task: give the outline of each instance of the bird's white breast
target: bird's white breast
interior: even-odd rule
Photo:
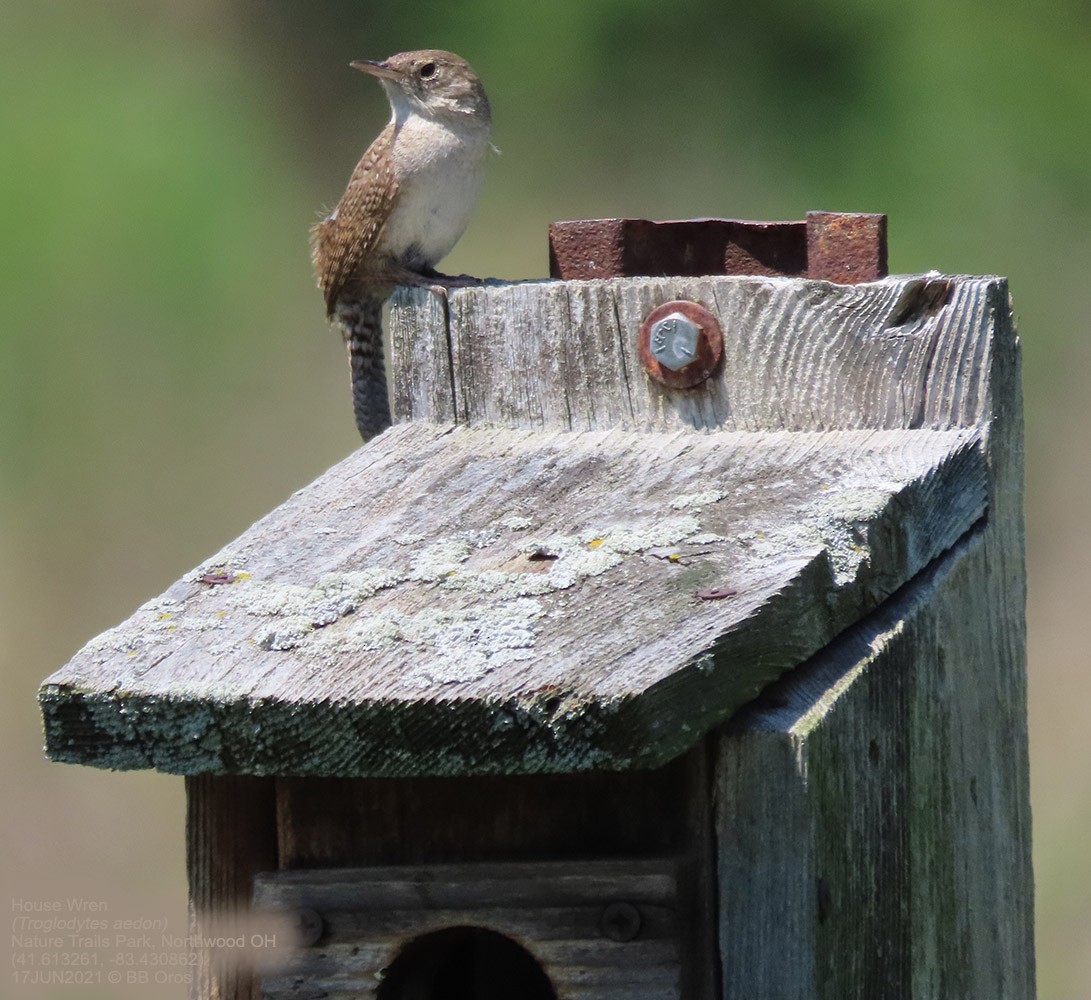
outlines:
[[[413,266],[433,267],[451,250],[466,228],[479,196],[489,147],[488,130],[468,121],[464,130],[418,115],[411,114],[400,124],[393,148],[395,174],[399,180],[398,199],[383,234],[383,249],[396,259],[417,258],[406,261]]]

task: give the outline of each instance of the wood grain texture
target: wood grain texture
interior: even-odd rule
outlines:
[[[619,857],[670,856],[698,859],[712,824],[706,822],[708,779],[702,747],[659,769],[609,773],[480,776],[460,778],[281,778],[277,780],[277,821],[280,863],[282,868],[311,868],[437,864],[456,857],[465,862],[530,861],[548,856],[555,860]]]
[[[1006,296],[998,287],[989,298],[992,340],[975,417],[985,432],[989,473],[989,516],[930,568],[825,651],[767,690],[721,732],[718,780],[723,995],[790,998],[865,996],[881,998],[1034,998],[1035,990],[1029,788],[1027,743],[1022,498],[1023,444],[1018,345]]]
[[[300,977],[313,994],[346,999],[369,994],[408,941],[434,931],[463,925],[494,930],[517,942],[535,958],[551,981],[558,996],[567,1000],[609,1000],[627,998],[679,997],[681,985],[678,877],[674,861],[646,859],[621,861],[471,865],[301,870],[260,874],[255,882],[255,905],[276,910],[311,909],[323,917],[324,934],[314,947],[298,950],[280,974],[265,973],[262,988],[271,1000],[299,996],[292,988]],[[613,940],[603,928],[607,907],[620,902],[636,909],[640,925],[631,940]]]
[[[993,303],[1007,298],[1002,279],[953,277],[925,274],[846,286],[816,280],[744,277],[645,279],[494,284],[451,291],[446,309],[426,290],[399,290],[392,313],[395,420],[492,421],[510,426],[574,430],[612,426],[667,429],[686,427],[746,430],[901,429],[971,427],[981,414],[991,362]],[[697,301],[717,316],[725,336],[722,369],[701,387],[667,391],[644,374],[637,353],[637,332],[646,313],[672,298]],[[447,342],[449,353],[433,346]]]
[[[1019,625],[997,621],[990,607],[985,533],[980,530],[877,614],[763,695],[732,722],[723,736],[720,769],[721,946],[725,973],[724,996],[927,998],[931,997],[1028,998],[1034,996],[1033,906],[1026,771],[1026,725],[1020,675],[1000,649]]]
[[[962,535],[985,512],[985,468],[975,432],[857,431],[822,433],[550,433],[416,424],[395,428],[316,481],[127,621],[91,643],[43,689],[49,751],[53,758],[119,768],[154,766],[165,771],[356,775],[534,772],[657,766],[678,755],[757,692],[876,605]],[[735,592],[717,601],[695,596],[719,586]]]
[[[186,780],[187,802],[186,841],[192,940],[247,937],[253,925],[249,914],[254,874],[261,871],[278,867],[274,783],[270,778],[201,775]],[[219,949],[199,947],[188,994],[195,1000],[261,1000],[262,994],[252,953],[240,948]]]

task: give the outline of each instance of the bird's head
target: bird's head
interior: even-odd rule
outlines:
[[[396,119],[402,121],[413,112],[434,119],[475,120],[487,127],[490,121],[490,105],[484,89],[477,75],[466,61],[457,55],[441,50],[420,50],[396,54],[381,62],[361,60],[352,62],[350,67],[378,78],[385,89]]]

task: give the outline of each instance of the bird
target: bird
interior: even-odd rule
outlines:
[[[324,296],[327,318],[340,324],[348,350],[355,420],[365,442],[390,425],[382,335],[382,307],[396,285],[425,286],[445,295],[446,289],[474,282],[472,277],[442,275],[433,269],[462,236],[479,198],[491,143],[491,108],[482,82],[466,60],[454,53],[435,49],[401,52],[382,61],[355,60],[350,67],[379,79],[391,106],[391,119],[359,160],[336,207],[311,229],[312,256],[318,284]]]

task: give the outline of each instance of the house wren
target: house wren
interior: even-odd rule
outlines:
[[[329,317],[340,321],[348,349],[356,424],[365,441],[390,425],[381,324],[382,306],[396,284],[432,286],[440,290],[467,281],[438,274],[432,269],[449,252],[464,231],[477,200],[483,178],[491,128],[490,106],[482,84],[467,62],[454,54],[436,49],[400,53],[380,62],[351,62],[351,67],[379,78],[392,107],[392,119],[364,153],[334,211],[312,229],[313,261]]]

